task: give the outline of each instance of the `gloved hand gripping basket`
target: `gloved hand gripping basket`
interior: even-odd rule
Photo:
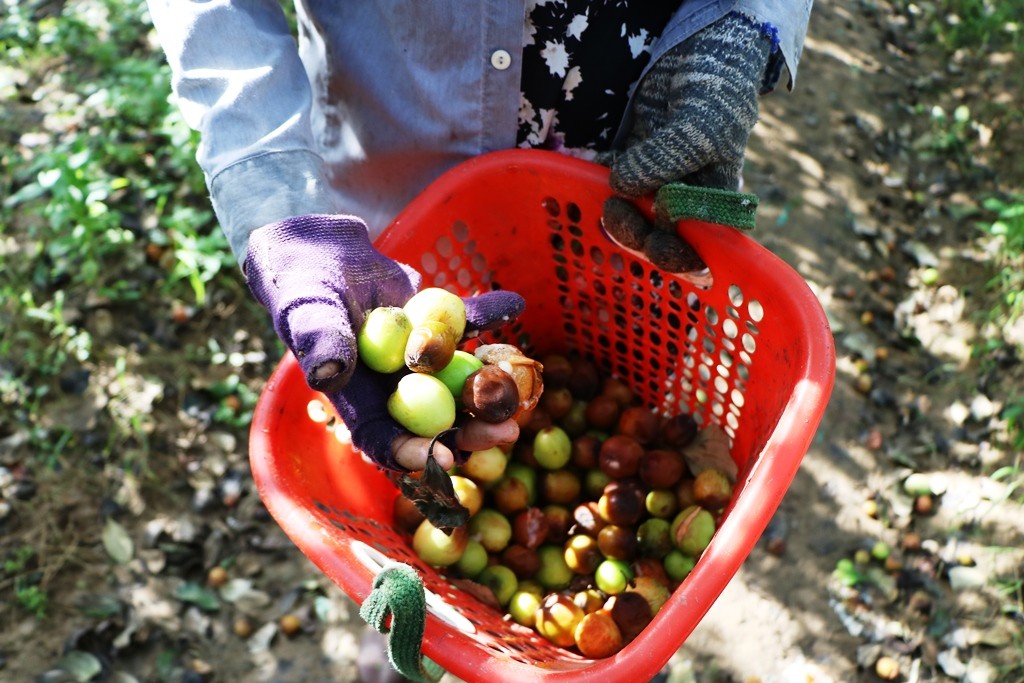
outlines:
[[[294,358],[286,356],[270,378],[255,410],[250,447],[253,475],[263,500],[278,523],[310,560],[359,604],[371,593],[375,576],[388,560],[409,564],[421,575],[429,602],[422,653],[465,681],[646,681],[658,671],[689,635],[748,556],[788,488],[816,430],[832,388],[835,363],[831,332],[821,307],[801,277],[785,263],[735,228],[692,220],[680,221],[679,230],[708,264],[713,281],[707,289],[657,269],[611,242],[600,226],[602,203],[610,195],[606,168],[553,153],[516,150],[485,155],[452,169],[412,203],[377,241],[380,251],[421,271],[425,286],[442,286],[464,297],[497,287],[518,292],[528,302],[524,314],[492,340],[516,344],[534,359],[552,352],[575,352],[591,358],[606,374],[623,378],[646,405],[666,415],[689,413],[701,424],[717,423],[732,438],[731,454],[740,471],[732,500],[709,547],[649,626],[615,656],[592,661],[553,645],[453,586],[441,572],[423,564],[393,525],[393,501],[398,492],[392,480],[309,413],[320,395],[308,388]]]

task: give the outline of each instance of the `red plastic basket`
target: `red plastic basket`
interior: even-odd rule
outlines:
[[[464,296],[499,287],[521,293],[528,304],[525,313],[502,335],[535,358],[546,353],[576,351],[593,359],[605,372],[625,379],[647,405],[665,414],[691,413],[701,423],[717,423],[730,435],[741,478],[718,531],[696,566],[651,623],[636,639],[610,659],[590,660],[554,646],[451,585],[443,574],[419,561],[400,532],[393,528],[392,505],[398,490],[387,477],[309,413],[321,396],[308,388],[294,358],[286,355],[270,378],[257,405],[251,432],[250,455],[254,480],[269,511],[304,554],[360,605],[371,591],[374,576],[388,559],[406,563],[420,571],[430,606],[422,651],[452,674],[468,681],[637,681],[651,678],[684,642],[752,550],[790,484],[818,426],[832,388],[835,364],[831,332],[821,307],[801,277],[777,257],[734,228],[682,220],[679,230],[708,263],[714,282],[706,290],[658,270],[615,245],[600,228],[601,206],[609,194],[606,168],[549,152],[516,150],[487,154],[450,170],[413,201],[376,242],[381,251],[422,271],[425,286],[441,286]]]

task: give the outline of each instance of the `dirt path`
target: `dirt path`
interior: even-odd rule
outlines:
[[[878,29],[840,3],[817,2],[795,92],[776,93],[763,100],[762,115],[749,151],[747,187],[762,198],[756,237],[801,273],[817,292],[837,332],[860,327],[859,310],[835,295],[845,283],[858,283],[865,263],[855,257],[853,221],[874,221],[871,209],[885,189],[865,178],[864,160],[878,157],[872,148],[886,129],[897,128],[905,113],[893,95],[904,84],[915,65],[886,51]],[[871,455],[862,452],[860,462],[849,456],[871,420],[866,398],[854,390],[849,364],[840,354],[835,390],[814,442],[771,528],[786,540],[785,553],[775,556],[762,541],[679,654],[733,675],[736,680],[791,681],[857,681],[857,639],[848,634],[829,605],[827,584],[838,559],[876,530],[868,529],[861,505],[871,486],[870,472],[880,468]]]
[[[930,254],[960,253],[970,242],[962,223],[939,211],[927,213],[906,198],[915,188],[943,181],[941,174],[912,167],[906,149],[908,126],[922,123],[913,113],[918,94],[913,84],[925,81],[942,66],[914,56],[912,37],[900,34],[897,22],[863,3],[818,2],[815,8],[797,91],[766,98],[750,153],[748,187],[762,198],[758,238],[797,269],[811,283],[831,318],[839,356],[835,391],[813,444],[767,536],[786,537],[785,553],[775,556],[763,541],[679,654],[731,674],[735,680],[790,681],[875,681],[872,639],[863,636],[829,589],[837,562],[878,539],[897,547],[916,522],[915,534],[939,533],[942,523],[963,524],[950,509],[940,522],[904,514],[878,520],[865,513],[867,502],[888,493],[907,472],[899,457],[911,453],[923,469],[953,470],[977,444],[946,442],[959,426],[950,417],[949,406],[977,396],[974,378],[956,375],[971,364],[968,346],[977,330],[963,317],[940,318],[941,330],[921,331],[922,348],[907,343],[899,331],[901,303],[911,297],[925,263],[911,255],[910,245],[926,239]],[[960,292],[980,289],[979,271],[954,258],[935,262]],[[933,666],[916,669],[922,680],[935,680],[934,653],[924,654]],[[936,208],[957,202],[946,194],[934,197]],[[861,374],[872,378],[871,390],[859,384]],[[1018,508],[1009,514],[1019,522],[1024,520]],[[864,349],[884,351],[872,358]]]

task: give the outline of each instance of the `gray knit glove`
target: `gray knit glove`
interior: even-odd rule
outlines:
[[[665,53],[651,68],[636,91],[633,128],[627,137],[625,150],[602,159],[611,166],[610,186],[621,197],[636,198],[654,193],[665,184],[676,183],[733,191],[738,189],[746,145],[758,115],[758,97],[773,44],[770,33],[734,11]],[[656,266],[674,272],[698,270],[705,266],[691,247],[678,238],[672,225],[660,220],[652,231],[638,215],[629,215],[632,205],[617,198],[605,209],[605,227],[615,239],[644,253]]]

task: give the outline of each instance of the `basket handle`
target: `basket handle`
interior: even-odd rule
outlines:
[[[426,613],[425,590],[421,579],[411,566],[397,562],[391,562],[375,578],[372,591],[360,608],[360,616],[378,632],[388,635],[388,658],[393,668],[407,679],[421,683],[437,683],[445,672],[436,663],[420,654],[425,629]]]
[[[660,187],[655,196],[655,209],[659,216],[663,216],[673,223],[685,219],[695,219],[716,224],[729,226],[748,231],[755,227],[756,210],[759,202],[757,195],[715,188],[710,188],[688,185],[681,183],[670,183]]]

